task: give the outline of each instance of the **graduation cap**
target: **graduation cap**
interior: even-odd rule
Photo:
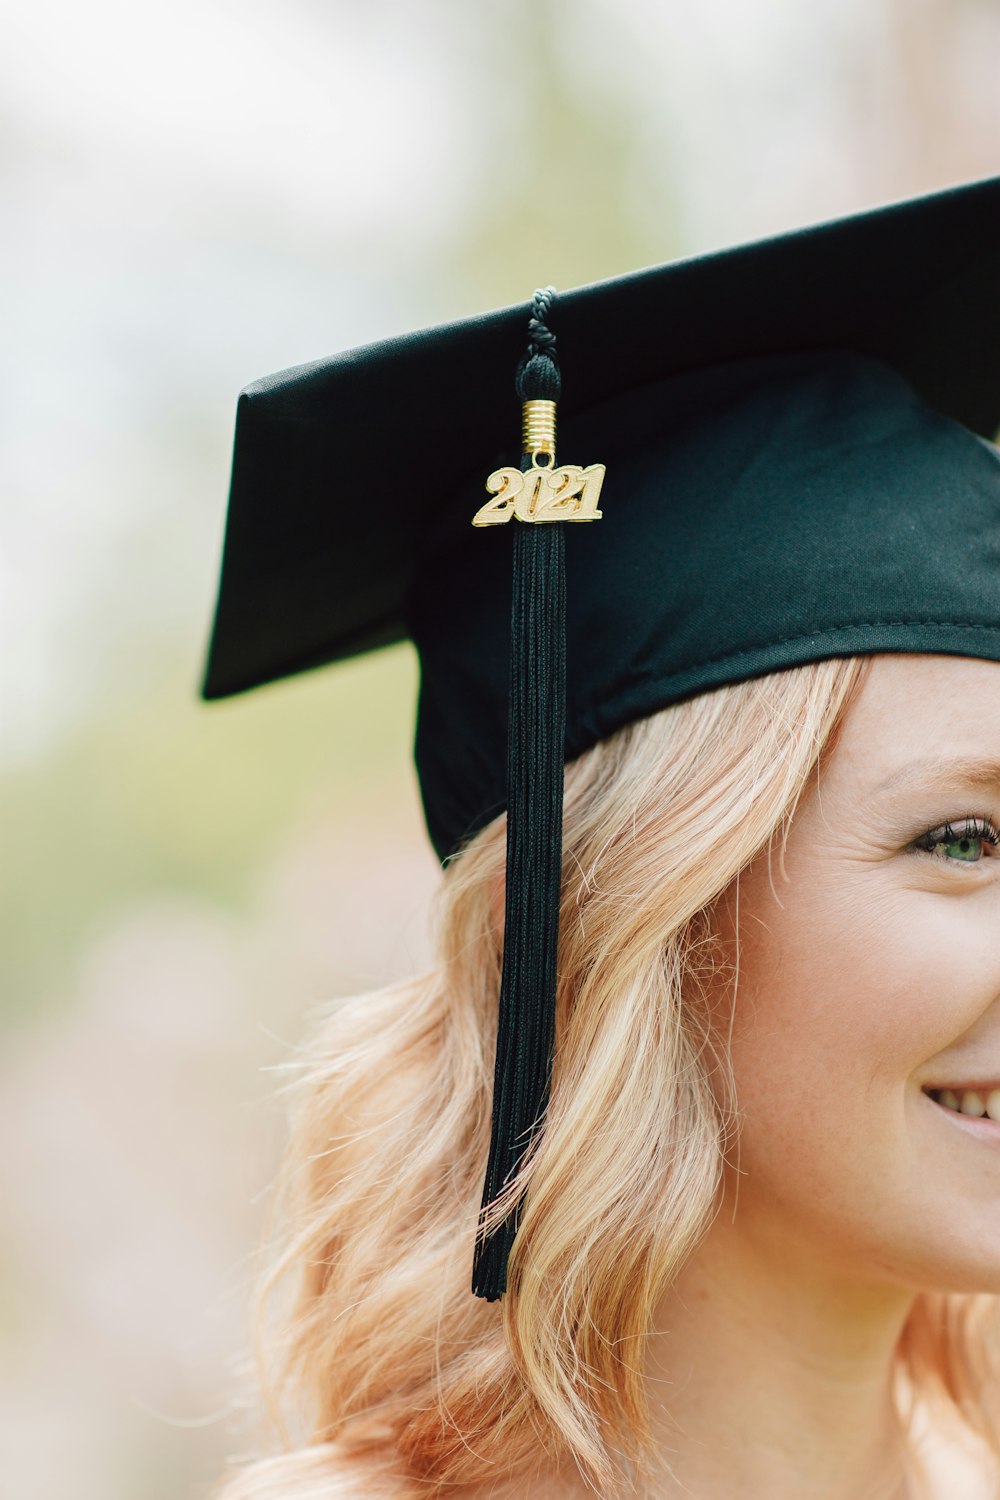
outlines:
[[[474,1290],[492,1300],[502,1294],[519,1210],[500,1215],[495,1204],[536,1139],[548,1096],[553,1040],[564,762],[624,725],[701,691],[826,657],[867,652],[947,653],[1000,661],[1000,459],[990,442],[1000,422],[1000,177],[711,255],[680,261],[393,339],[267,376],[240,393],[221,582],[202,695],[212,700],[410,636],[422,661],[416,757],[429,832],[443,860],[504,809],[508,810],[506,913],[491,1146],[473,1274]]]

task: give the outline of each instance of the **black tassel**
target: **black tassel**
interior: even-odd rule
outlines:
[[[514,1177],[543,1118],[549,1096],[554,1035],[561,869],[566,670],[564,522],[526,524],[514,519],[512,612],[507,769],[507,845],[505,929],[490,1149],[482,1203],[483,1212]],[[517,374],[519,399],[557,400],[561,389],[554,338],[545,321],[554,294],[551,288],[535,294],[528,352]],[[495,1229],[484,1231],[481,1218],[473,1269],[473,1292],[493,1302],[506,1291],[508,1258],[520,1217],[520,1203]],[[521,468],[531,467],[527,454]]]

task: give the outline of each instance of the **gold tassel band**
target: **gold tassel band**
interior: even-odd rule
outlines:
[[[551,400],[531,399],[522,403],[522,451],[533,456],[540,454],[550,456],[554,465],[556,432],[556,402]]]

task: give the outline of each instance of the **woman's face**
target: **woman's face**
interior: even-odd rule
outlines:
[[[794,815],[781,874],[780,843],[756,860],[729,893],[722,912],[732,959],[738,955],[738,986],[730,1051],[741,1122],[737,1165],[726,1181],[736,1225],[766,1252],[807,1253],[830,1267],[916,1289],[1000,1291],[1000,1123],[965,1115],[931,1100],[928,1089],[986,1094],[1000,1087],[1000,843],[990,844],[1000,833],[1000,664],[955,657],[884,655],[873,659],[870,676]]]

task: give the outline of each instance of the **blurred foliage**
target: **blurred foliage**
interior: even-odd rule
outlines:
[[[0,815],[8,849],[18,853],[0,865],[0,936],[3,1008],[8,1017],[67,1003],[74,956],[119,913],[157,892],[182,890],[223,908],[247,903],[265,859],[301,808],[318,795],[331,804],[363,801],[367,791],[406,774],[417,683],[416,657],[409,646],[399,647],[214,704],[199,703],[191,674],[162,650],[149,661],[141,692],[120,698],[33,763],[0,776]]]
[[[315,796],[356,801],[369,790],[413,775],[409,762],[417,668],[410,649],[403,647],[210,706],[196,704],[191,660],[179,659],[191,633],[190,618],[173,638],[152,631],[122,657],[134,670],[92,703],[88,720],[29,764],[0,773],[0,812],[10,857],[0,873],[0,1014],[11,1020],[70,1003],[69,980],[77,954],[124,910],[156,892],[181,890],[225,908],[247,903],[260,867],[298,809]],[[630,187],[636,116],[600,78],[582,77],[579,63],[564,46],[566,15],[560,0],[519,0],[475,24],[502,57],[516,60],[515,78],[507,81],[505,129],[479,133],[481,198],[426,273],[423,290],[446,317],[466,306],[524,301],[538,284],[575,285],[668,256],[676,247],[664,177],[646,190],[664,197],[655,246],[638,226]],[[187,493],[193,480],[219,488],[204,438],[203,411],[175,459]],[[146,529],[130,514],[130,570],[156,567],[164,545],[160,512],[152,512]],[[122,595],[108,593],[93,601],[103,632]],[[132,614],[119,622],[123,639],[142,629]],[[211,599],[197,600],[207,626]],[[214,530],[205,532],[204,547],[217,546]],[[193,590],[178,588],[190,611]],[[182,566],[190,536],[175,558]]]
[[[482,163],[481,180],[491,186],[448,257],[458,286],[475,301],[504,305],[527,300],[536,286],[551,283],[564,289],[626,272],[680,254],[675,186],[669,160],[654,174],[647,168],[641,180],[642,214],[638,213],[639,175],[636,170],[636,147],[642,136],[642,118],[637,100],[624,98],[613,74],[605,78],[592,62],[585,68],[567,36],[572,19],[563,0],[524,0],[506,13],[504,45],[516,60],[516,106],[508,113],[508,134],[498,138]]]

